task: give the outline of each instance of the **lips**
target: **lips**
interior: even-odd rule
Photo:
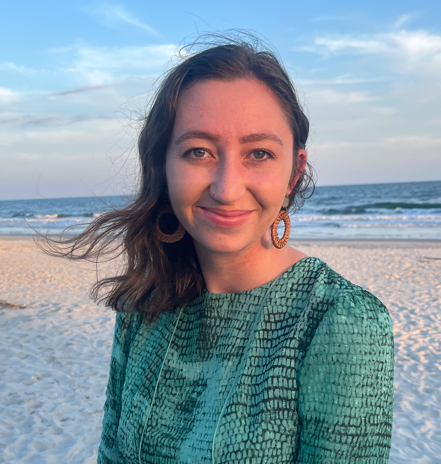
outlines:
[[[246,223],[253,211],[245,210],[225,210],[218,208],[201,207],[197,206],[196,208],[196,213],[202,217],[202,218],[219,227],[231,228],[232,227],[238,227]]]
[[[250,213],[250,211],[246,210],[223,210],[219,208],[208,208],[204,207],[202,208],[206,210],[225,217],[234,217],[239,216]]]

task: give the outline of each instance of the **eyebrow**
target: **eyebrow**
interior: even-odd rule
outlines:
[[[261,133],[256,133],[250,134],[239,139],[240,143],[244,144],[247,143],[257,142],[265,140],[270,140],[274,141],[283,147],[283,143],[279,137],[272,133],[260,132]]]
[[[176,140],[175,144],[177,145],[189,139],[197,138],[211,141],[216,142],[219,140],[219,137],[213,134],[211,134],[207,132],[197,130],[193,130],[185,133]]]
[[[239,138],[239,142],[243,144],[263,141],[266,140],[270,140],[274,141],[283,147],[283,143],[279,137],[272,133],[262,132],[257,133],[253,133]],[[175,143],[177,145],[187,140],[195,138],[203,139],[215,142],[219,141],[220,137],[216,135],[204,131],[194,130],[185,133],[178,138]]]

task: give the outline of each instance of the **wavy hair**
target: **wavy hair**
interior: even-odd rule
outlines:
[[[183,91],[199,82],[209,79],[224,80],[233,80],[241,78],[257,80],[268,86],[277,97],[291,127],[294,136],[292,181],[296,173],[298,150],[306,146],[310,124],[299,103],[294,86],[286,70],[274,51],[262,41],[247,33],[237,33],[229,37],[213,34],[202,36],[190,46],[184,46],[180,49],[179,60],[164,76],[155,94],[138,139],[138,149],[140,165],[140,185],[132,201],[125,207],[108,211],[93,220],[84,231],[73,237],[56,240],[46,237],[38,243],[45,253],[74,260],[98,261],[102,257],[108,255],[124,257],[123,271],[116,275],[98,280],[91,289],[90,296],[96,303],[103,303],[117,311],[134,311],[142,313],[146,319],[151,320],[163,312],[187,305],[202,293],[205,286],[192,238],[188,233],[178,242],[170,244],[160,242],[155,234],[156,220],[163,205],[170,205],[167,190],[165,170],[166,151],[174,124],[179,97]],[[307,164],[289,197],[289,210],[293,212],[302,206],[305,199],[313,193],[315,187],[312,167]],[[165,222],[160,225],[165,232],[171,232],[174,226],[167,214]]]

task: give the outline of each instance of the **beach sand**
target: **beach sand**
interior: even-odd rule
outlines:
[[[78,463],[95,464],[100,437],[115,316],[112,311],[95,305],[88,299],[88,290],[97,277],[95,267],[86,263],[74,263],[45,256],[38,250],[30,237],[4,237],[0,238],[0,462],[14,463]],[[309,255],[319,257],[351,281],[369,290],[382,300],[389,309],[394,325],[396,362],[395,369],[395,403],[393,436],[390,463],[440,464],[441,448],[441,242],[328,241],[301,241],[292,244]]]

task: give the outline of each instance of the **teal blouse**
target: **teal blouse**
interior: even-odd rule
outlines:
[[[299,261],[276,279],[257,288],[232,294],[213,294],[205,291],[187,307],[162,314],[155,323],[145,324],[139,314],[117,313],[104,413],[102,436],[98,454],[98,464],[166,464],[187,463],[270,464],[387,463],[391,444],[393,396],[394,346],[391,320],[386,308],[375,296],[345,279],[318,258],[308,257]]]

